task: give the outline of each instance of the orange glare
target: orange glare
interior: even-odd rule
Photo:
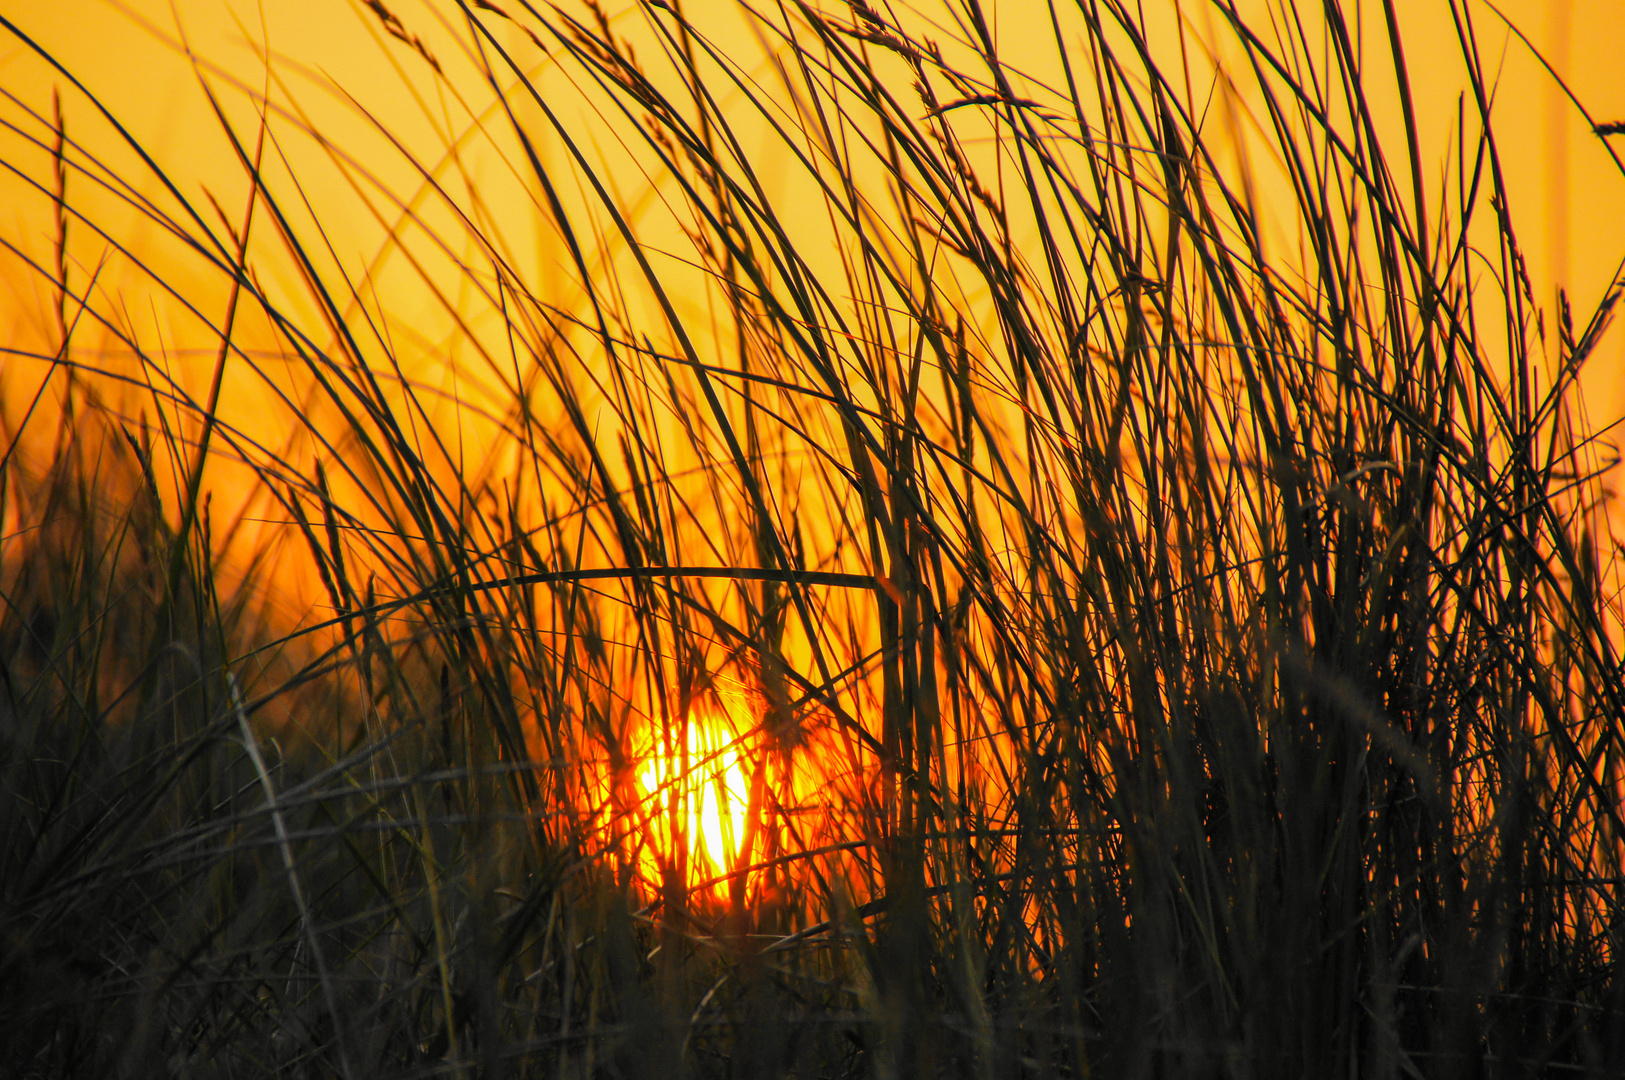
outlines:
[[[670,861],[678,851],[687,851],[689,885],[717,878],[736,866],[747,831],[750,779],[736,736],[724,719],[696,714],[687,723],[686,745],[654,746],[638,779],[653,817],[650,831],[658,857]],[[674,822],[679,835],[668,837]]]

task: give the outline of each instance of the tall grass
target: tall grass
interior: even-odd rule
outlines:
[[[1421,125],[1395,5],[1183,12],[1174,32],[1111,0],[1022,8],[1027,44],[1012,58],[977,0],[925,15],[789,4],[703,16],[654,0],[623,12],[474,2],[395,10],[374,0],[358,9],[423,113],[381,116],[347,99],[378,140],[365,155],[303,110],[297,61],[267,53],[256,77],[192,56],[242,194],[197,198],[67,69],[52,111],[8,93],[6,162],[50,248],[4,236],[14,297],[35,297],[5,356],[0,731],[0,1018],[14,1075],[1615,1075],[1625,1064],[1621,947],[1625,704],[1615,548],[1598,521],[1611,444],[1586,426],[1576,386],[1617,296],[1584,313],[1536,304],[1502,173],[1475,6],[1449,3],[1467,87],[1441,158]],[[687,734],[721,722],[748,775],[726,868],[700,858],[676,777],[721,750]],[[14,49],[38,49],[23,20],[1,20]],[[382,237],[362,264],[345,254],[355,235]],[[718,44],[739,15],[757,46]]]

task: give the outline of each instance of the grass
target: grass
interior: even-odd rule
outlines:
[[[349,97],[331,134],[301,103],[321,78],[271,52],[255,77],[193,57],[233,196],[182,182],[64,68],[52,110],[8,93],[5,163],[49,249],[4,236],[16,321],[5,361],[0,504],[0,1011],[11,1075],[368,1076],[1431,1076],[1616,1075],[1625,1064],[1622,877],[1625,710],[1616,549],[1602,522],[1610,442],[1586,425],[1577,386],[1618,293],[1584,313],[1535,303],[1503,174],[1475,6],[1448,4],[1467,87],[1442,152],[1427,143],[1393,6],[1282,8],[1255,22],[1221,1],[1168,34],[1112,0],[1024,8],[1030,49],[1012,58],[976,0],[925,16],[788,4],[727,14],[453,3],[400,11],[374,1],[355,9],[421,110],[380,117]],[[701,857],[686,806],[733,781],[730,866]],[[727,748],[744,761],[732,780],[706,773]],[[757,45],[718,45],[737,14]],[[7,48],[37,49],[18,18]]]

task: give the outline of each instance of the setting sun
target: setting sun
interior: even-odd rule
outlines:
[[[735,867],[748,834],[750,779],[737,738],[724,720],[702,714],[689,717],[685,739],[673,738],[666,747],[658,742],[651,750],[639,776],[640,789],[650,809],[650,838],[657,859],[669,863],[676,851],[687,851],[690,884],[715,878]],[[674,844],[669,833],[676,822],[678,835]]]

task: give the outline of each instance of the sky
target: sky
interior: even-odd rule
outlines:
[[[337,147],[377,174],[379,185],[409,191],[419,180],[384,143],[365,113],[382,116],[404,145],[433,148],[451,131],[467,121],[455,99],[408,101],[401,74],[422,63],[405,44],[389,39],[377,14],[355,0],[129,0],[0,0],[0,13],[51,54],[105,104],[194,199],[206,188],[233,215],[247,191],[241,173],[178,44],[183,38],[203,71],[218,87],[234,79],[255,90],[267,87],[261,42],[276,59],[272,99],[304,110]],[[1625,256],[1625,182],[1617,157],[1625,158],[1625,135],[1601,139],[1533,54],[1539,50],[1596,122],[1625,121],[1625,6],[1618,0],[1506,0],[1498,9],[1480,1],[1469,5],[1484,61],[1496,78],[1495,114],[1514,216],[1520,221],[1535,298],[1549,309],[1560,285],[1571,295],[1576,313],[1585,313],[1611,290]],[[1447,4],[1410,2],[1401,5],[1401,27],[1413,76],[1424,162],[1445,159],[1464,82]],[[0,85],[10,96],[5,115],[15,118],[21,106],[49,115],[52,88],[64,80],[11,33],[0,33]],[[1625,329],[1605,337],[1585,376],[1586,422],[1597,430],[1625,415]],[[401,24],[448,67],[460,63],[442,8],[416,0],[391,1]],[[996,6],[1000,50],[1020,57],[1025,33],[1048,32],[1034,0]],[[1199,37],[1214,27],[1214,11],[1188,0],[1145,0],[1153,34],[1169,32],[1181,16]],[[38,200],[0,198],[0,232],[41,242],[51,226]],[[63,97],[71,133],[134,170],[135,161],[110,152],[111,129],[71,91]],[[755,47],[728,3],[713,0],[703,9],[690,3],[689,14],[742,52]],[[335,252],[365,252],[378,243],[378,223],[349,219],[325,221]],[[320,150],[288,144],[289,169],[298,176],[314,175]],[[253,129],[242,95],[221,93],[221,103],[243,131]],[[518,250],[539,242],[517,212],[511,238]],[[45,158],[12,142],[5,153],[37,170]],[[39,293],[14,288],[4,303],[39,306]],[[1367,33],[1378,34],[1380,8],[1369,6]],[[528,46],[512,27],[508,44],[520,55]],[[1257,2],[1248,17],[1268,21],[1270,8]],[[127,216],[133,235],[153,229]],[[0,179],[0,197],[18,179]],[[1054,58],[1037,58],[1036,74]]]

